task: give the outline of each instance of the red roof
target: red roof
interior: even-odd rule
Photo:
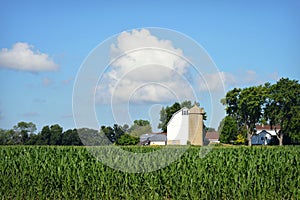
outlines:
[[[280,125],[278,125],[272,126],[272,129],[270,125],[256,125],[256,130],[275,130],[275,127],[278,131],[279,130],[281,129]]]
[[[219,133],[217,132],[213,131],[211,132],[207,132],[205,137],[207,138],[205,139],[218,140],[219,138]]]

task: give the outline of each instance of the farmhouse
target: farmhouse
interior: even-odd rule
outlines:
[[[268,125],[257,125],[256,128],[256,134],[252,135],[251,139],[251,143],[254,145],[266,145],[278,143],[277,135],[276,135],[276,131],[278,131],[280,131],[280,126],[276,126],[272,127]],[[276,130],[275,132],[275,128]]]
[[[140,145],[166,145],[167,139],[166,133],[152,133],[150,134],[144,134],[140,136]]]
[[[191,109],[185,108],[185,107],[173,114],[173,115],[167,125],[167,144],[170,145],[186,145],[189,143],[188,142],[193,145],[203,145],[204,143],[205,133],[203,121],[204,109],[200,108],[196,105],[194,105]]]
[[[205,140],[206,138],[209,142],[209,144],[213,144],[220,143],[219,139],[219,135],[220,136],[218,132],[214,131],[208,131],[207,133],[206,131]]]

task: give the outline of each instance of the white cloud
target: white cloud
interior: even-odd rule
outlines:
[[[14,44],[12,48],[13,49],[7,49],[5,48],[1,49],[0,54],[0,67],[18,70],[34,72],[45,71],[51,71],[56,70],[58,69],[58,65],[46,54],[38,51],[34,51],[34,47],[33,46],[26,43],[19,42],[15,44]]]
[[[279,76],[277,72],[269,73],[257,73],[256,71],[247,69],[249,70],[241,70],[237,72],[233,73],[225,72],[221,72],[213,74],[209,74],[205,76],[203,80],[201,78],[200,82],[200,86],[201,90],[207,90],[216,91],[222,89],[223,85],[224,82],[225,90],[230,88],[233,87],[245,87],[255,85],[263,84],[269,81],[277,81]],[[208,86],[204,85],[207,84]]]
[[[116,44],[111,45],[111,57],[119,59],[113,60],[110,70],[103,76],[103,79],[97,89],[97,97],[98,101],[103,102],[112,96],[115,101],[121,102],[125,102],[130,100],[136,102],[141,102],[145,101],[154,102],[164,102],[179,98],[180,99],[191,99],[193,96],[193,91],[185,79],[186,74],[189,66],[187,62],[182,57],[184,56],[182,50],[174,47],[171,41],[167,40],[160,40],[145,29],[141,30],[134,30],[131,32],[123,32],[118,36]]]

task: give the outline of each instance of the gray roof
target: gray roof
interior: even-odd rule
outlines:
[[[167,141],[167,136],[164,134],[144,134],[140,136],[140,142],[147,141],[145,140],[154,141]]]

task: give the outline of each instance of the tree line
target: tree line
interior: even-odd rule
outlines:
[[[107,145],[111,144],[122,145],[135,145],[139,143],[139,136],[142,134],[148,133],[152,131],[151,126],[149,121],[145,120],[135,120],[133,125],[130,127],[126,124],[122,126],[115,124],[114,123],[113,127],[107,126],[101,126],[100,130],[96,130],[88,128],[70,129],[63,131],[63,128],[58,124],[44,126],[40,132],[36,133],[37,129],[35,124],[31,122],[20,122],[11,129],[7,130],[3,129],[0,129],[0,145],[72,145],[76,146],[89,145],[93,146],[98,145]]]
[[[298,142],[300,141],[300,85],[297,80],[291,80],[287,78],[282,78],[274,84],[266,83],[262,85],[254,86],[243,88],[235,88],[227,92],[226,97],[220,101],[226,108],[226,112],[227,116],[222,120],[219,127],[220,135],[220,142],[225,143],[229,143],[233,141],[244,144],[247,140],[250,147],[251,145],[251,138],[256,132],[255,128],[257,124],[270,125],[271,127],[280,126],[280,130],[275,130],[280,146],[285,143]]]

